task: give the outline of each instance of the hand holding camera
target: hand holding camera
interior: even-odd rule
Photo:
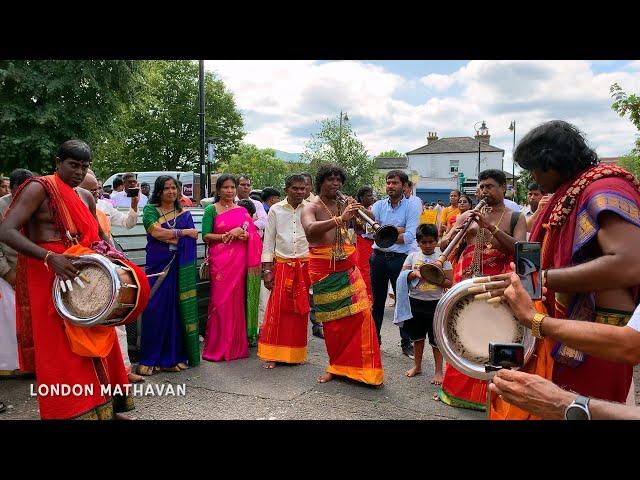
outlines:
[[[133,210],[137,210],[138,205],[140,198],[140,185],[137,181],[135,188],[128,188],[126,189],[127,197],[131,198],[131,207]]]

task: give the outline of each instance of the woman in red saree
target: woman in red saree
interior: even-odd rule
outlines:
[[[248,357],[248,337],[257,335],[257,318],[259,297],[262,243],[251,217],[245,209],[235,204],[237,180],[234,176],[227,174],[219,176],[216,184],[217,202],[206,207],[203,219],[203,238],[209,245],[209,252],[211,292],[203,355],[203,359],[211,361],[231,360]]]

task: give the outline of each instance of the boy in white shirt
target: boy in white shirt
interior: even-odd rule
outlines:
[[[410,284],[409,297],[413,318],[405,321],[403,327],[409,335],[414,347],[414,367],[406,372],[407,377],[414,377],[422,372],[421,368],[425,339],[428,336],[435,360],[435,373],[430,383],[436,385],[441,385],[443,378],[443,360],[435,342],[433,332],[433,319],[436,307],[444,292],[444,288],[452,287],[453,272],[451,263],[447,260],[442,267],[445,273],[445,283],[441,286],[435,285],[423,280],[420,274],[420,267],[426,263],[434,263],[443,253],[436,247],[438,240],[437,226],[430,224],[421,224],[416,231],[416,239],[421,251],[411,252],[406,259],[401,270],[411,270],[407,278]],[[420,279],[414,287],[410,283],[415,279]]]

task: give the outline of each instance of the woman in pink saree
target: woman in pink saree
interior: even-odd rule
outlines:
[[[203,354],[203,359],[211,361],[231,360],[248,357],[248,339],[257,336],[257,322],[259,298],[262,243],[253,222],[246,209],[235,204],[237,180],[233,175],[225,174],[219,177],[216,183],[216,202],[205,209],[202,226],[203,239],[209,246],[209,259],[211,291]]]

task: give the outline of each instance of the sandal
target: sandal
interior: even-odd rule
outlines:
[[[176,366],[163,368],[159,368],[160,371],[165,372],[180,372],[181,370],[177,365]]]
[[[7,408],[5,404],[5,403],[0,401],[0,413],[1,413],[5,412]]]
[[[181,362],[176,365],[180,370],[185,370],[189,368],[184,362]]]
[[[155,369],[156,368],[143,365],[138,365],[137,369],[137,373],[140,375],[149,376],[154,374],[155,373]]]

